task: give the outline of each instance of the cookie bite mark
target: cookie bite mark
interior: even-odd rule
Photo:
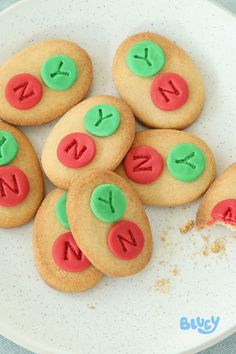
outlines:
[[[212,226],[219,223],[235,231],[236,227],[236,188],[235,184],[236,176],[236,162],[227,167],[223,172],[211,185],[203,197],[198,209],[196,217],[196,226],[198,230],[203,228]]]
[[[209,221],[208,224],[210,226],[216,222],[220,222],[224,224],[228,224],[234,226],[232,227],[236,227],[236,199],[226,199],[228,200],[223,200],[216,204],[212,210],[211,213],[212,220]]]

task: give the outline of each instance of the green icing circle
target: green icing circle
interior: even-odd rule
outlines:
[[[11,134],[6,131],[2,130],[0,130],[0,166],[6,165],[7,164],[13,160],[16,156],[18,151],[18,144],[16,140]]]
[[[56,56],[52,56],[46,59],[41,68],[41,75],[42,79],[46,85],[50,88],[54,90],[66,90],[72,86],[75,82],[77,78],[78,74],[77,66],[73,60],[67,56],[58,55]]]
[[[84,120],[84,124],[86,131],[95,136],[104,137],[110,136],[116,131],[119,126],[120,122],[120,115],[117,109],[113,106],[109,104],[98,104],[89,109],[85,115]]]
[[[203,172],[205,168],[205,158],[201,150],[197,146],[193,144],[184,143],[182,144],[178,144],[172,148],[168,155],[167,160],[167,167],[171,175],[177,179],[186,182],[191,182],[197,179]]]
[[[92,211],[97,218],[102,221],[107,222],[113,222],[117,220],[122,216],[126,209],[126,200],[124,195],[120,188],[113,184],[101,184],[94,189],[91,196],[90,205]]]
[[[58,200],[55,206],[55,212],[57,219],[61,225],[67,229],[71,229],[70,228],[68,221],[66,210],[67,194],[68,193],[64,193]]]
[[[149,77],[154,75],[158,73],[165,64],[165,57],[162,48],[158,45],[152,41],[139,41],[131,47],[126,55],[126,63],[130,71],[139,76],[144,77]]]

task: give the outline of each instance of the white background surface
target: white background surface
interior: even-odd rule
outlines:
[[[1,250],[0,267],[2,271],[0,275],[0,333],[35,351],[44,350],[89,353],[177,353],[198,348],[227,334],[235,328],[236,322],[235,286],[236,264],[235,256],[236,240],[232,238],[233,234],[220,227],[214,228],[211,232],[180,234],[178,228],[189,218],[193,218],[198,203],[186,207],[174,208],[153,208],[148,210],[152,225],[155,244],[153,259],[146,269],[137,276],[125,279],[112,279],[105,277],[95,289],[83,294],[67,295],[58,293],[44,285],[34,267],[31,249],[31,224],[19,230],[0,231],[0,244]],[[37,1],[24,2],[1,17],[0,32],[5,34],[0,38],[1,62],[7,59],[11,54],[32,42],[47,38],[64,38],[73,40],[85,48],[91,56],[94,64],[94,84],[90,94],[115,93],[111,78],[111,62],[116,48],[122,39],[129,34],[144,30],[154,31],[167,36],[185,49],[191,56],[201,72],[206,88],[206,105],[200,118],[189,130],[206,140],[215,153],[219,172],[235,159],[235,93],[234,79],[236,74],[235,61],[236,44],[234,39],[236,30],[235,18],[203,0],[193,1],[149,1],[147,5],[138,2],[122,0],[118,3],[105,1]],[[221,318],[218,329],[210,336],[203,336],[194,332],[180,332],[179,327],[180,316],[195,317],[207,317],[218,314]],[[39,153],[53,122],[47,126],[23,129],[32,139]],[[202,256],[207,243],[202,239],[201,234],[209,235],[209,245],[216,239],[222,238],[226,248],[224,254],[214,254],[208,250],[209,256]],[[164,289],[156,286],[157,279],[169,279],[169,286]],[[175,267],[179,273],[174,277],[171,272]],[[167,241],[161,241],[160,236],[166,236]]]

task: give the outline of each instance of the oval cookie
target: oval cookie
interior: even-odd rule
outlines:
[[[138,196],[131,186],[124,179],[112,172],[100,169],[96,169],[85,173],[75,180],[69,190],[67,206],[67,211],[70,225],[74,236],[84,253],[99,270],[108,275],[115,276],[127,276],[136,273],[145,267],[151,257],[152,247],[152,238],[149,223],[142,204]]]
[[[129,107],[124,102],[117,98],[110,96],[94,96],[82,102],[65,114],[55,126],[49,135],[43,149],[42,158],[42,162],[44,170],[49,179],[57,186],[64,189],[68,189],[73,180],[82,173],[92,168],[101,168],[113,170],[119,165],[132,143],[134,138],[135,130],[135,123],[133,114]]]
[[[92,66],[91,61],[87,53],[80,47],[76,44],[65,40],[47,40],[30,46],[13,55],[0,69],[0,99],[1,103],[0,108],[0,117],[7,122],[18,125],[39,125],[50,121],[63,114],[85,97],[92,81]]]
[[[132,146],[130,150],[127,154],[123,162],[119,167],[116,172],[126,179],[137,192],[144,203],[149,205],[166,206],[180,205],[194,200],[204,193],[214,178],[215,174],[215,163],[213,155],[206,143],[196,136],[190,133],[174,130],[153,130],[137,132]]]
[[[236,229],[236,167],[236,163],[233,163],[214,181],[204,196],[202,200],[197,213],[196,222],[196,226],[199,230],[205,227],[211,226],[217,223],[219,223],[235,231]]]
[[[0,122],[0,227],[7,228],[16,227],[26,223],[34,216],[42,200],[44,192],[44,187],[41,169],[35,152],[32,145],[26,136],[21,131],[10,125]]]
[[[198,72],[191,60],[185,52],[167,39],[157,34],[147,32],[137,34],[129,37],[121,43],[114,57],[112,70],[114,83],[122,99],[129,104],[137,118],[144,124],[153,128],[163,128],[182,129],[193,123],[197,118],[201,112],[204,101],[204,90],[202,81]]]
[[[64,292],[79,292],[87,290],[93,287],[102,277],[102,273],[95,268],[83,254],[74,239],[68,225],[63,224],[63,220],[67,219],[65,206],[66,198],[65,192],[56,188],[45,198],[36,216],[33,231],[33,249],[36,266],[39,273],[44,281],[51,287]]]

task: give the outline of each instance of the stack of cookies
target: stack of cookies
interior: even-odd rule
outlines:
[[[0,68],[0,117],[7,123],[0,123],[0,226],[7,228],[23,225],[36,215],[33,230],[33,252],[37,269],[45,282],[55,289],[67,292],[81,292],[94,286],[104,274],[115,277],[130,276],[142,270],[150,260],[152,253],[152,235],[144,204],[158,207],[180,205],[196,200],[207,191],[199,208],[196,225],[199,229],[219,222],[236,229],[236,188],[233,182],[236,171],[235,164],[212,184],[215,177],[215,160],[210,148],[202,139],[188,132],[180,131],[193,123],[198,117],[204,104],[204,89],[200,75],[191,60],[184,51],[163,37],[152,33],[139,33],[124,40],[118,48],[113,61],[112,74],[115,85],[121,98],[106,95],[94,96],[84,99],[92,83],[92,63],[87,53],[79,46],[68,41],[58,40],[45,41],[31,46],[16,54]],[[11,125],[31,126],[46,123],[60,116],[61,117],[46,138],[41,159],[43,171],[55,187],[44,199],[43,174],[35,152],[27,137],[19,130]],[[135,117],[147,128],[136,133]],[[221,188],[226,182],[228,189]]]

